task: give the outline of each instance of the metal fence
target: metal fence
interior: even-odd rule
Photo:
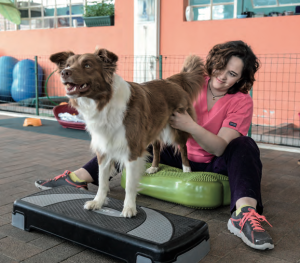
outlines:
[[[283,54],[279,55],[268,55],[260,56],[260,59],[262,66],[257,75],[257,82],[254,87],[253,92],[253,98],[255,107],[252,123],[253,121],[253,138],[257,141],[283,145],[296,146],[300,147],[300,128],[299,130],[300,111],[300,54]]]
[[[254,109],[252,125],[248,135],[258,142],[292,146],[300,146],[300,69],[300,54],[282,54],[278,55],[258,55],[261,62],[261,67],[256,76],[256,81],[251,93],[254,103]],[[5,111],[12,111],[36,115],[53,116],[53,107],[67,101],[64,88],[60,81],[59,76],[55,71],[56,68],[54,64],[50,62],[48,56],[36,56],[10,57],[0,57],[0,110]],[[140,83],[154,79],[161,78],[165,78],[180,71],[185,57],[176,55],[172,56],[162,56],[157,57],[151,56],[119,56],[117,73],[126,80]],[[199,54],[205,60],[206,54]]]
[[[34,56],[4,56],[0,58],[0,110],[17,112],[45,116],[53,116],[52,108],[62,102],[66,102],[69,100],[66,98],[58,78],[54,75],[55,65],[49,61],[48,57]]]

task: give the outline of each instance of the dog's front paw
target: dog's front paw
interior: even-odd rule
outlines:
[[[124,207],[124,208],[121,214],[124,218],[125,217],[131,218],[132,216],[136,216],[137,212],[136,207]]]
[[[146,170],[146,173],[151,174],[155,173],[160,169],[157,167],[152,167],[152,166]]]
[[[101,202],[100,202],[93,200],[91,201],[87,201],[84,205],[84,209],[89,210],[97,210],[101,209],[102,205]]]
[[[191,167],[183,165],[183,172],[191,172]]]

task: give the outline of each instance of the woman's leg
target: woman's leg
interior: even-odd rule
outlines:
[[[179,151],[175,151],[174,147],[170,146],[165,146],[163,150],[160,153],[160,163],[163,164],[181,169],[182,169],[182,164],[181,155]],[[189,161],[191,168],[192,171],[204,171],[206,168],[208,164],[204,163],[198,163],[190,161]],[[147,161],[148,162],[152,163],[152,155],[153,149],[152,151],[152,146],[149,146],[147,150],[151,155]]]
[[[95,157],[86,164],[81,168],[73,172],[66,170],[63,174],[59,175],[52,179],[46,180],[39,180],[35,181],[35,186],[41,190],[45,190],[64,185],[67,185],[75,187],[82,189],[86,189],[88,188],[87,184],[90,183],[98,184],[98,166],[97,157]]]
[[[192,171],[206,171],[218,173],[228,176],[231,190],[231,212],[232,212],[244,205],[255,207],[260,214],[263,212],[263,208],[261,198],[260,187],[262,172],[262,164],[260,160],[260,152],[255,142],[249,137],[243,136],[232,141],[227,147],[223,155],[219,157],[214,158],[212,162],[208,164],[204,163],[197,163],[190,161]],[[173,147],[167,145],[160,154],[160,163],[182,169],[182,164],[180,152],[175,152]],[[152,154],[152,147],[148,147],[148,151]],[[149,160],[150,163],[153,160]]]
[[[262,164],[260,158],[260,152],[255,142],[249,137],[245,137],[244,136],[235,139],[229,143],[223,155],[214,159],[207,168],[208,171],[219,173],[226,175],[228,175],[231,192],[231,204],[230,208],[232,213],[227,225],[229,231],[239,237],[249,246],[255,249],[263,250],[268,249],[274,249],[274,244],[272,238],[263,228],[261,224],[262,220],[268,222],[265,217],[261,215],[263,211],[261,196],[261,190]]]
[[[230,208],[232,212],[243,205],[248,205],[256,207],[258,213],[262,215],[263,207],[261,197],[261,189],[262,165],[260,158],[260,152],[255,142],[249,137],[244,136],[237,138],[230,142],[222,156],[214,158],[212,162],[208,166],[206,170],[207,171],[223,174],[228,176],[231,190],[231,204]]]
[[[67,175],[70,179],[72,181],[76,183],[76,184],[72,186],[77,186],[77,184],[84,184],[84,188],[87,188],[87,183],[92,183],[98,186],[98,171],[99,167],[98,164],[97,157],[95,157],[92,159],[81,168],[78,169],[73,172],[67,171],[63,174],[64,176],[60,176],[59,182],[58,179],[54,180],[53,179],[47,180],[39,180],[35,182],[36,186],[41,189],[52,188],[65,183],[60,182],[68,180],[68,179],[65,175]],[[179,152],[175,152],[173,147],[169,146],[170,147],[165,147],[161,154],[160,159],[161,157],[161,163],[182,169],[182,165],[181,156]],[[190,162],[191,167],[193,171],[202,171],[206,169],[207,164],[201,164]],[[121,166],[116,162],[115,167],[117,171],[121,172]],[[149,153],[152,154],[152,145],[148,149]],[[150,156],[147,162],[152,162],[152,156]]]
[[[88,183],[92,183],[96,185],[98,185],[98,166],[97,157],[95,157],[92,159],[81,168],[75,171],[74,172],[79,179],[84,181]],[[182,169],[182,163],[181,156],[179,151],[175,152],[174,147],[170,146],[166,146],[161,152],[160,157],[160,163],[175,167]],[[202,171],[206,169],[207,164],[200,164],[192,162],[190,162],[191,167],[193,172],[194,171]],[[148,150],[151,155],[152,155],[152,146],[149,146]],[[120,171],[120,168],[118,164],[116,164],[116,169]],[[148,162],[152,162],[152,156],[150,156]]]
[[[78,178],[87,182],[88,183],[92,183],[96,185],[98,185],[98,166],[97,157],[95,157],[92,159],[81,168],[75,171],[74,172]],[[182,169],[182,164],[181,155],[179,151],[175,151],[173,146],[167,146],[161,151],[160,156],[160,163],[181,169]],[[202,171],[206,169],[207,164],[203,164],[195,163],[190,161],[190,166],[191,164],[192,171]],[[147,162],[152,162],[152,161],[153,150],[152,145],[147,148],[148,152],[152,155],[148,158]],[[121,172],[121,169],[118,163],[117,164],[116,162],[115,167],[117,171]]]
[[[209,164],[190,162],[192,171],[208,171],[218,173],[229,176],[229,180],[231,191],[231,212],[244,205],[249,205],[257,208],[257,210],[261,215],[263,208],[261,198],[260,187],[262,172],[262,165],[260,159],[260,152],[255,142],[249,137],[242,136],[232,141],[227,147],[224,153],[221,157],[217,157]],[[88,183],[98,184],[98,165],[97,158],[95,157],[82,167],[74,172],[80,180],[84,180]],[[182,164],[180,152],[175,152],[173,147],[167,146],[162,150],[160,157],[160,163],[175,167],[182,169]],[[152,147],[148,148],[149,153],[152,153]],[[150,158],[149,162],[153,161]]]
[[[98,178],[99,170],[98,172],[99,167],[97,159],[97,156],[96,156],[93,158],[81,168],[75,171],[74,172],[78,178],[87,182],[88,183],[92,183],[96,185],[98,185]]]

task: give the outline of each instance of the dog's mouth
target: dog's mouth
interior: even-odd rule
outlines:
[[[63,84],[66,86],[66,91],[67,95],[73,95],[81,93],[87,91],[89,89],[90,85],[86,83],[81,85],[73,83],[67,82]]]

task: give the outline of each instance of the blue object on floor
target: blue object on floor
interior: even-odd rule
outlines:
[[[35,97],[35,61],[29,59],[25,59],[18,62],[15,66],[13,70],[13,81],[11,91],[12,98],[17,102],[26,99]],[[42,88],[43,72],[42,68],[38,65],[38,91],[40,95],[42,92]]]
[[[12,57],[8,56],[3,56],[1,57],[0,58],[0,100],[9,101],[11,101],[11,88],[13,81],[13,71],[14,67],[18,61],[18,60]]]

